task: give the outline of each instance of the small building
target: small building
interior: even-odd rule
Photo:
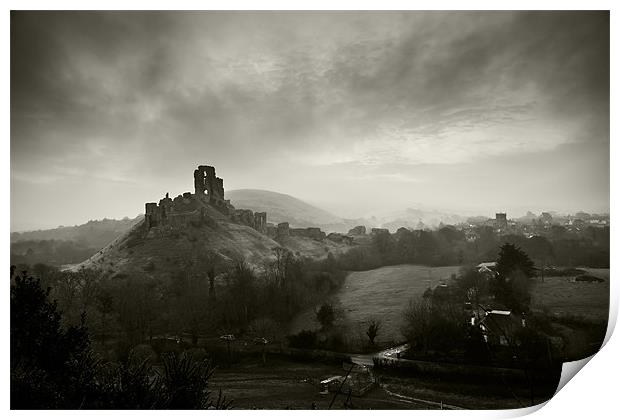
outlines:
[[[495,222],[495,227],[498,229],[506,229],[508,226],[507,217],[506,213],[496,213]]]
[[[517,338],[517,333],[526,326],[526,323],[524,315],[519,316],[508,310],[492,310],[486,312],[484,318],[480,321],[479,326],[485,341],[490,345],[509,346],[521,344]]]
[[[477,265],[476,268],[478,272],[479,273],[484,275],[488,277],[492,277],[496,275],[497,273],[496,269],[497,263],[495,262],[484,262]]]

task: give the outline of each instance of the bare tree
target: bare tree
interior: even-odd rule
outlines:
[[[367,322],[367,327],[366,334],[368,337],[370,342],[374,347],[375,343],[375,340],[381,328],[382,324],[380,320],[376,319],[372,318],[374,319],[369,319]]]

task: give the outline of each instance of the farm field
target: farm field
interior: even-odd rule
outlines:
[[[387,266],[372,270],[351,273],[346,277],[344,285],[333,300],[342,310],[342,322],[347,328],[350,338],[359,338],[365,341],[363,334],[365,322],[370,318],[376,318],[382,321],[382,325],[378,338],[380,342],[393,341],[400,341],[402,337],[400,331],[402,320],[402,312],[407,306],[410,299],[421,296],[428,287],[434,287],[442,282],[448,282],[452,274],[457,274],[460,266],[434,267],[408,265]],[[313,310],[308,310],[298,316],[291,324],[290,332],[294,333],[304,329],[319,329]]]
[[[532,291],[532,308],[540,310],[545,308],[552,314],[559,316],[575,316],[594,321],[607,320],[609,311],[610,287],[609,278],[610,280],[609,269],[595,269],[583,268],[587,273],[604,279],[605,281],[601,283],[572,282],[573,277],[547,277],[544,282],[537,281]]]

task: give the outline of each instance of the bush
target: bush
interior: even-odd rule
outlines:
[[[143,270],[147,272],[153,272],[155,269],[155,265],[153,261],[149,261],[143,266]]]
[[[258,338],[264,338],[270,342],[278,342],[281,338],[281,329],[277,322],[270,318],[259,318],[251,322],[248,327],[248,333],[253,339]]]
[[[62,328],[62,317],[54,302],[49,301],[50,290],[42,290],[39,280],[24,275],[16,276],[11,266],[11,329],[10,333],[11,357],[10,363],[11,409],[141,409],[164,408],[180,409],[229,408],[231,403],[222,398],[221,391],[215,402],[209,399],[208,385],[213,369],[204,351],[198,351],[194,355],[169,353],[162,355],[163,374],[152,367],[153,349],[148,345],[139,345],[129,352],[127,343],[119,343],[120,363],[104,363],[94,358],[83,315],[81,325]]]
[[[148,361],[152,364],[157,358],[157,354],[151,346],[147,344],[139,344],[131,349],[132,357],[138,362]]]
[[[459,307],[450,303],[442,304],[436,304],[428,299],[411,300],[404,314],[405,322],[401,333],[406,337],[412,349],[421,351],[426,354],[430,351],[444,353],[464,349],[467,331],[463,321],[462,312]]]
[[[165,396],[166,408],[173,409],[195,409],[206,408],[209,406],[208,397],[208,384],[211,376],[214,370],[207,359],[196,360],[188,354],[184,353],[179,356],[175,353],[166,353],[161,356],[163,363],[163,375],[160,376],[160,384],[162,391]]]
[[[290,335],[287,338],[289,342],[289,346],[291,347],[305,349],[311,349],[315,347],[317,340],[317,336],[315,332],[310,330],[303,330],[296,334]]]
[[[45,291],[41,288],[40,281],[27,276],[25,272],[13,278],[15,267],[11,267],[12,283],[10,293],[10,363],[11,409],[49,409],[53,408],[68,409],[79,408],[84,400],[93,394],[96,384],[94,379],[97,364],[92,355],[84,315],[79,326],[72,326],[66,329],[62,328],[62,317],[55,302],[49,300],[50,288]]]
[[[370,343],[374,346],[375,342],[375,340],[381,328],[381,321],[380,321],[376,319],[371,319],[367,321],[367,328],[366,332],[365,332],[369,339]]]
[[[343,352],[348,350],[348,341],[344,332],[339,330],[333,331],[328,336],[326,345],[324,346],[326,349],[338,352]]]
[[[336,318],[336,312],[332,304],[324,303],[316,313],[316,319],[321,325],[324,330],[332,326]]]

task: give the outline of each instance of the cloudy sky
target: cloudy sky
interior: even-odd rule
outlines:
[[[411,207],[491,214],[501,210],[518,217],[528,211],[609,211],[609,14],[592,12],[174,12],[39,13],[14,11],[11,18],[11,229],[18,230],[82,223],[90,219],[132,217],[143,211],[144,203],[193,189],[192,171],[197,164],[213,164],[227,189],[254,188],[288,193],[345,217],[362,216]]]

